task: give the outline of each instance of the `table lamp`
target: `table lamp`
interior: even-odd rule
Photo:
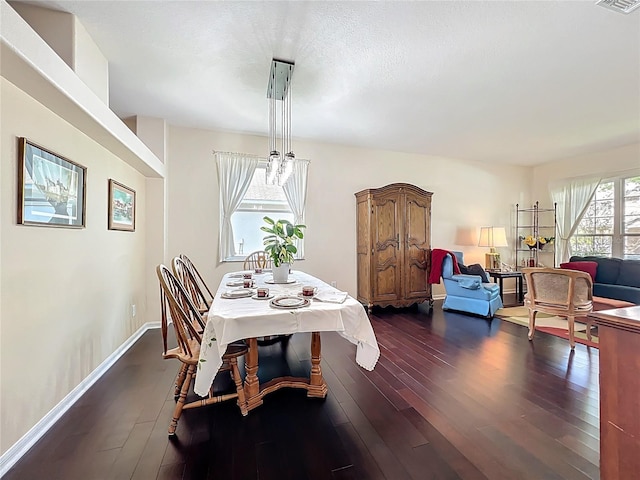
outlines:
[[[485,265],[487,270],[501,270],[501,265],[500,254],[496,251],[495,247],[504,247],[508,246],[506,239],[506,233],[504,227],[481,227],[478,246],[483,247],[490,247],[490,252],[485,254]]]

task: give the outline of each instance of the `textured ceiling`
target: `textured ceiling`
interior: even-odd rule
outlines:
[[[517,165],[533,165],[569,156],[640,142],[640,9],[626,16],[595,5],[595,1],[302,2],[124,1],[68,1],[26,2],[76,14],[109,61],[111,108],[122,118],[134,115],[160,117],[175,125],[267,135],[267,85],[271,58],[296,61],[292,84],[292,135],[300,139]]]

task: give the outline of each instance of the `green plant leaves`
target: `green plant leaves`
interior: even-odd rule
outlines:
[[[283,219],[275,221],[266,215],[263,219],[268,226],[264,226],[260,227],[261,231],[271,234],[263,237],[263,243],[265,246],[265,251],[272,259],[276,267],[283,263],[293,263],[295,253],[297,253],[297,249],[293,243],[295,239],[302,239],[304,236],[302,229],[306,228],[306,225],[295,225],[287,220]]]

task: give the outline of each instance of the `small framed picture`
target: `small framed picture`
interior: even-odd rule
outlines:
[[[86,175],[86,168],[31,142],[22,136],[19,140],[18,197],[18,205],[17,220],[18,224],[28,225],[79,228],[85,227]]]
[[[108,229],[112,230],[131,231],[135,231],[136,203],[136,192],[132,189],[112,179],[109,179],[108,212]]]

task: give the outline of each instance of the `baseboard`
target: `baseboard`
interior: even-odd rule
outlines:
[[[0,477],[4,476],[8,471],[56,422],[100,377],[104,375],[115,362],[149,329],[160,328],[160,322],[147,322],[142,326],[107,358],[63,399],[0,457]]]

